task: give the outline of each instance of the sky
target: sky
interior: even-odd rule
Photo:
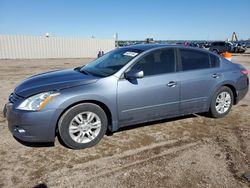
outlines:
[[[33,35],[44,36],[46,32],[53,36],[80,37],[113,38],[116,32],[120,40],[143,40],[146,38],[153,38],[156,40],[225,40],[231,36],[235,31],[239,39],[246,39],[250,38],[250,0],[176,0],[172,1],[164,0],[66,0],[0,0],[0,34],[17,35]]]

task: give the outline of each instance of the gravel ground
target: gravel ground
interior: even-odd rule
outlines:
[[[55,146],[43,145],[36,145],[35,147],[25,146],[14,139],[8,130],[6,121],[0,112],[0,187],[32,187],[40,185],[51,187],[233,187],[249,187],[250,185],[241,175],[245,172],[250,171],[250,91],[245,99],[232,109],[229,115],[221,119],[214,119],[198,115],[193,115],[145,124],[119,131],[110,136],[105,136],[97,146],[82,150],[73,150],[65,148],[56,139]],[[41,72],[78,66],[90,61],[90,59],[50,59],[46,60],[0,60],[0,77],[1,81],[0,90],[0,108],[7,102],[8,96],[19,82],[27,77]],[[234,61],[238,61],[250,70],[250,52],[232,57]]]

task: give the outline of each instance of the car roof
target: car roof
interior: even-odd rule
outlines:
[[[121,47],[121,48],[129,50],[129,49],[133,50],[137,50],[146,51],[152,49],[158,48],[173,47],[188,49],[192,49],[193,50],[205,52],[219,57],[219,56],[208,50],[203,49],[195,47],[187,46],[172,44],[135,44],[137,45],[132,45],[124,47]]]
[[[204,51],[209,52],[209,51],[202,49],[194,47],[186,46],[175,44],[136,44],[138,45],[134,45],[123,47],[121,47],[121,48],[129,50],[129,49],[133,50],[132,49],[138,50],[145,51],[152,49],[158,48],[173,47],[181,48],[192,49],[200,51]]]
[[[144,51],[155,48],[166,47],[170,46],[174,46],[176,45],[164,44],[136,44],[138,45],[133,45],[124,47],[122,48],[131,49],[135,49],[139,50]]]

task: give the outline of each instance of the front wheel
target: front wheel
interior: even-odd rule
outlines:
[[[219,118],[223,117],[228,114],[233,104],[233,93],[231,89],[225,86],[223,86],[215,93],[212,99],[210,106],[210,110],[209,112],[212,117]]]
[[[97,105],[90,103],[84,103],[75,106],[71,108],[63,114],[59,121],[58,128],[60,137],[64,144],[69,147],[73,149],[81,149],[93,146],[97,144],[102,138],[106,132],[108,123],[106,115],[102,108]]]

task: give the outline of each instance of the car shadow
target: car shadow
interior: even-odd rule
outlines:
[[[178,117],[170,118],[159,120],[148,122],[137,124],[131,125],[124,127],[123,127],[118,130],[114,132],[107,130],[106,134],[107,136],[111,136],[116,133],[128,130],[137,129],[137,128],[150,126],[155,124],[166,123],[174,121],[181,120],[185,119],[198,117],[199,116],[208,117],[210,116],[206,113],[196,113],[198,114],[194,114],[182,116]],[[15,139],[17,141],[23,145],[27,146],[28,147],[51,147],[55,146],[55,143],[53,142],[29,142],[23,141],[13,136]],[[69,149],[71,149],[66,145],[64,143],[58,134],[57,132],[56,135],[56,136],[60,144],[65,147]]]
[[[54,146],[54,142],[29,142],[23,141],[14,136],[13,136],[15,140],[19,142],[21,144],[28,147],[50,147]]]
[[[44,183],[40,183],[38,184],[32,188],[48,188],[48,186]]]

